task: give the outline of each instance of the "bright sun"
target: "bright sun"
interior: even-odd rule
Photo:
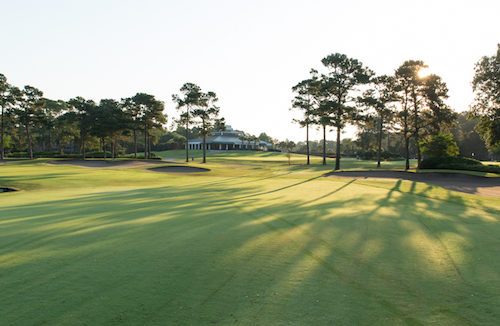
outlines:
[[[419,69],[418,73],[418,77],[421,78],[425,78],[430,75],[430,72],[428,68],[422,68],[420,69]]]

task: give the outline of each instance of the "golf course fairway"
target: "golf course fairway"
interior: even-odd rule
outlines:
[[[322,167],[316,157],[313,166],[296,165],[305,161],[303,156],[293,155],[290,166],[284,154],[230,154],[209,155],[207,164],[200,164],[199,157],[188,165],[211,170],[198,173],[157,173],[144,166],[117,169],[47,164],[48,160],[10,162],[0,165],[0,186],[20,190],[0,194],[0,325],[499,325],[500,319],[500,199],[457,192],[424,183],[401,180],[363,180],[324,177],[333,166]]]

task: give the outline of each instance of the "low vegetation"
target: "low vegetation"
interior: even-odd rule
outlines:
[[[476,171],[480,172],[495,173],[500,173],[500,166],[492,164],[484,164],[481,162],[473,159],[460,157],[430,157],[432,158],[427,158],[422,161],[420,167],[422,169],[438,169],[459,170]]]

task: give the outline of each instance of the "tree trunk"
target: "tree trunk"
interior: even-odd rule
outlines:
[[[323,125],[323,160],[322,165],[326,165],[326,125]]]
[[[204,133],[203,138],[203,159],[202,163],[206,163],[206,136]]]
[[[407,101],[405,98],[404,109],[404,128],[405,148],[405,170],[407,170],[410,168],[409,159],[409,148],[408,129],[408,114]]]
[[[150,135],[148,133],[148,159],[151,159],[152,155],[151,157],[152,144],[153,146],[152,142],[152,139]]]
[[[414,136],[415,138],[417,149],[417,161],[418,165],[417,165],[419,168],[421,161],[421,153],[419,143],[420,137],[419,133],[420,129],[419,123],[417,99],[417,96],[414,92],[413,96],[414,112],[414,121],[415,127],[414,125],[415,132]]]
[[[147,128],[145,125],[144,134],[144,159],[147,159]]]
[[[419,144],[419,136],[416,136],[417,148],[417,167],[420,167],[422,158],[421,152]]]
[[[134,145],[134,157],[136,160],[137,156],[137,135],[135,127],[133,131]]]
[[[48,135],[48,148],[51,153],[53,148],[52,145],[52,140],[51,133],[49,130]]]
[[[383,121],[381,115],[379,118],[379,126],[378,145],[378,149],[377,158],[378,156],[377,167],[380,168],[381,166],[381,149],[382,145],[383,127]]]
[[[102,147],[104,155],[104,159],[106,159],[107,158],[106,147],[105,139],[103,138],[101,138]]]
[[[189,148],[188,139],[188,123],[186,123],[185,135],[186,141],[185,150],[186,148],[186,162],[189,162],[189,150],[188,146]]]
[[[65,154],[63,153],[63,149],[61,137],[59,137],[58,141],[59,147],[59,151],[60,155],[61,155]]]
[[[337,127],[337,134],[336,153],[336,157],[335,166],[335,170],[339,170],[340,168],[341,142],[340,144],[341,138],[341,128],[339,127]]]
[[[306,124],[306,144],[307,160],[307,165],[310,165],[310,159],[309,142],[309,126],[310,125]]]
[[[82,159],[84,160],[86,159],[85,146],[85,132],[81,132],[81,143]]]
[[[31,135],[30,133],[28,124],[25,125],[25,126],[27,137],[29,149],[29,155],[31,160],[33,160],[33,153],[32,148]]]
[[[4,160],[4,108],[2,105],[1,110],[1,128],[0,145],[0,159]]]

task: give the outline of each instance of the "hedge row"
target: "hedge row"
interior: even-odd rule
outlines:
[[[62,154],[55,152],[35,152],[33,154],[34,158],[62,158],[75,159],[82,158],[82,154]],[[30,153],[25,152],[15,152],[8,155],[9,158],[28,158]],[[86,152],[86,158],[104,158],[104,152]],[[134,154],[129,154],[125,155],[120,155],[116,157],[133,158]],[[138,153],[137,156],[138,159],[144,159],[144,153]],[[106,152],[106,158],[112,158],[112,152]],[[158,157],[153,153],[151,153],[152,159],[162,159]]]
[[[426,158],[421,161],[419,168],[422,169],[442,169],[459,170],[463,170],[483,172],[496,173],[500,173],[500,166],[490,165],[484,165],[479,161],[474,159],[462,157],[442,157],[440,158]]]

